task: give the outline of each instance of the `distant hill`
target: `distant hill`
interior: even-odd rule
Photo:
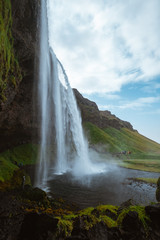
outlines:
[[[77,103],[81,111],[82,118],[83,122],[90,122],[94,124],[98,127],[102,129],[109,127],[114,127],[112,128],[120,129],[124,127],[130,129],[130,130],[134,130],[132,126],[129,122],[121,120],[114,115],[109,111],[100,111],[98,108],[98,107],[95,102],[91,101],[86,98],[85,98],[79,93],[77,89],[73,89],[77,100]]]
[[[95,103],[85,98],[74,88],[74,92],[77,100],[77,103],[81,111],[84,128],[89,140],[90,145],[95,148],[97,146],[102,149],[114,155],[118,155],[120,152],[124,151],[128,152],[129,150],[131,153],[130,158],[139,158],[155,159],[160,158],[160,144],[153,141],[138,133],[138,131],[134,130],[132,126],[129,122],[123,121],[118,118],[109,111],[100,111]]]

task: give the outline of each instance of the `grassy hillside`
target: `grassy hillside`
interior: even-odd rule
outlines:
[[[92,145],[96,145],[103,146],[103,149],[115,156],[120,158],[124,161],[119,164],[124,167],[142,170],[160,172],[160,144],[157,143],[143,136],[136,131],[132,131],[126,128],[122,128],[120,131],[114,128],[109,127],[105,129],[100,129],[92,123],[87,122],[83,124],[91,146]],[[118,154],[123,151],[130,151],[132,154]]]

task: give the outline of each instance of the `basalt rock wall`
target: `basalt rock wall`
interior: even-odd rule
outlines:
[[[0,148],[0,152],[8,148],[22,143],[31,141],[33,133],[39,132],[37,130],[38,125],[37,122],[37,118],[35,121],[33,114],[33,106],[34,108],[33,99],[34,85],[36,81],[36,68],[35,59],[37,58],[38,46],[38,36],[39,22],[38,18],[40,9],[40,0],[6,0],[9,1],[11,5],[11,9],[9,9],[11,12],[11,36],[12,46],[14,53],[15,58],[20,70],[21,78],[19,80],[17,75],[13,76],[15,77],[16,85],[11,87],[10,88],[11,84],[6,85],[5,98],[1,99],[0,116],[0,137],[1,141]],[[10,75],[8,75],[7,81],[10,82]],[[2,10],[4,10],[5,5],[2,5]],[[3,23],[3,14],[1,24]]]

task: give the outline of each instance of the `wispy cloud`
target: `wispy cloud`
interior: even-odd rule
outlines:
[[[146,97],[144,98],[139,98],[133,101],[122,101],[119,103],[115,105],[99,105],[99,108],[104,110],[105,109],[113,110],[116,109],[120,109],[124,110],[129,109],[136,110],[140,110],[144,108],[152,106],[152,104],[159,102],[160,102],[160,97]],[[157,109],[156,111],[158,111]]]
[[[143,108],[149,106],[151,106],[151,104],[155,103],[160,101],[160,97],[147,97],[145,98],[139,98],[133,101],[125,103],[119,106],[119,108],[124,109],[132,109]]]
[[[58,57],[62,61],[70,80],[72,87],[78,88],[81,92],[90,94],[91,93],[104,92],[112,93],[120,91],[123,85],[133,82],[148,81],[152,80],[155,76],[160,75],[160,50],[159,46],[160,38],[159,24],[160,14],[160,0],[136,0],[132,1],[116,0],[111,1],[107,0],[66,0],[48,0],[50,28],[50,43],[54,48]]]
[[[159,92],[160,88],[160,83],[154,82],[149,82],[147,85],[142,88],[142,90],[146,93],[157,93],[158,90]]]

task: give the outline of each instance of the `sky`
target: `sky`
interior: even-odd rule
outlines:
[[[159,28],[160,20],[160,0],[48,0],[49,39],[50,44],[53,48],[58,58],[62,63],[67,74],[72,87],[77,88],[84,97],[96,102],[100,110],[108,110],[122,120],[129,121],[138,132],[151,139],[160,143],[160,60],[160,32]]]

